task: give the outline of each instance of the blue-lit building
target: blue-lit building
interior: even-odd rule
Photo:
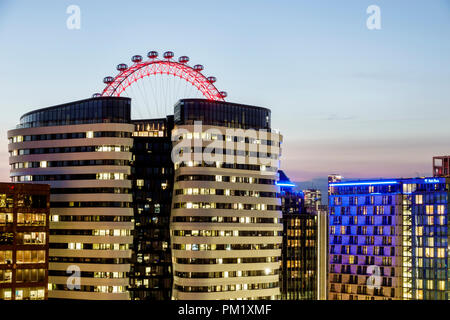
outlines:
[[[283,218],[283,234],[282,261],[280,278],[281,282],[281,296],[283,300],[317,300],[317,294],[317,215],[306,210],[303,192],[295,190],[296,185],[290,181],[283,171],[280,170],[277,184],[280,188],[280,194]]]
[[[448,300],[448,294],[448,220],[449,178],[415,178],[413,179],[391,179],[381,180],[333,182],[329,183],[329,255],[328,298],[334,300],[352,299],[356,300],[401,299]]]

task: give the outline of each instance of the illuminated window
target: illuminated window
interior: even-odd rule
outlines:
[[[423,248],[416,248],[416,256],[418,257],[422,257]]]
[[[13,260],[12,259],[12,251],[10,250],[6,251],[0,251],[0,264],[11,264]]]
[[[423,204],[423,195],[417,195],[416,194],[415,199],[416,204]]]
[[[418,268],[419,267],[423,267],[423,259],[422,258],[418,258],[417,261]]]
[[[423,290],[417,290],[416,295],[418,300],[422,300],[423,298]]]
[[[12,291],[9,289],[5,289],[3,292],[3,299],[6,300],[11,300],[12,298]]]
[[[17,213],[17,224],[20,225],[31,225],[29,226],[38,225],[45,225],[46,223],[46,215],[44,214],[24,213]]]
[[[98,181],[99,180],[124,180],[126,177],[127,176],[122,173],[97,173],[96,177]]]
[[[79,250],[83,249],[83,244],[81,243],[68,243],[68,249],[75,250]]]
[[[11,283],[12,281],[12,270],[4,270],[0,269],[0,283]]]
[[[87,131],[86,134],[86,138],[93,138],[94,136],[94,132],[92,131]]]
[[[416,235],[418,236],[422,236],[423,234],[423,228],[422,226],[418,226],[417,228],[416,226]]]

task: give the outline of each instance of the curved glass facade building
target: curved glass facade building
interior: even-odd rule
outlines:
[[[175,106],[174,112],[175,124],[184,125],[193,125],[195,121],[200,121],[205,125],[225,127],[233,128],[252,129],[258,130],[263,129],[270,130],[271,126],[271,111],[266,108],[259,107],[219,101],[215,101],[200,99],[181,99]]]
[[[10,174],[13,182],[43,183],[51,185],[51,214],[49,246],[49,298],[78,299],[130,299],[127,291],[131,252],[133,221],[133,215],[130,173],[131,148],[133,144],[132,134],[135,126],[130,123],[130,98],[93,98],[29,112],[20,118],[20,123],[16,129],[8,131]],[[74,276],[78,271],[81,278],[79,283]]]
[[[175,107],[172,157],[174,161],[175,171],[171,218],[171,237],[174,280],[172,298],[181,300],[238,299],[275,299],[279,297],[279,272],[282,240],[281,203],[277,195],[279,188],[276,184],[281,142],[281,134],[270,130],[270,110],[258,107],[196,99],[179,100]]]
[[[27,128],[53,126],[83,124],[106,123],[130,123],[130,104],[131,100],[129,98],[107,97],[92,99],[87,99],[79,101],[41,109],[26,113],[20,119],[20,124],[16,127],[21,128]]]

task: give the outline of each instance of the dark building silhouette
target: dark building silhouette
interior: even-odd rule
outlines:
[[[305,205],[303,192],[295,190],[295,184],[291,183],[289,179],[283,171],[279,171],[280,177],[278,184],[280,188],[280,193],[283,218],[283,236],[282,257],[281,280],[281,292],[283,300],[315,300],[318,298],[317,293],[317,282],[318,262],[317,257],[318,243],[317,238],[318,218],[314,210],[307,210]]]
[[[41,184],[26,184],[0,183],[0,300],[40,300],[47,299],[48,274],[49,202],[49,185]]]
[[[132,300],[170,300],[172,288],[172,268],[169,224],[173,186],[173,164],[171,160],[171,152],[172,148],[171,133],[173,126],[173,116],[166,117],[168,118],[132,121],[135,125],[132,166],[134,220],[135,221],[132,262],[130,276],[130,295]]]

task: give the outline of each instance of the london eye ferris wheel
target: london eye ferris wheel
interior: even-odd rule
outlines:
[[[191,67],[188,63],[190,59],[186,56],[181,56],[176,60],[172,51],[165,52],[162,59],[158,58],[158,52],[150,51],[147,55],[148,59],[144,60],[141,55],[135,55],[131,58],[132,64],[129,66],[123,63],[117,65],[117,75],[104,77],[103,81],[106,86],[101,93],[95,93],[94,97],[106,96],[127,97],[132,98],[132,119],[162,118],[173,113],[173,106],[180,98],[201,98],[223,102],[227,95],[225,91],[220,91],[215,87],[216,77],[203,75],[204,67],[200,63]]]

